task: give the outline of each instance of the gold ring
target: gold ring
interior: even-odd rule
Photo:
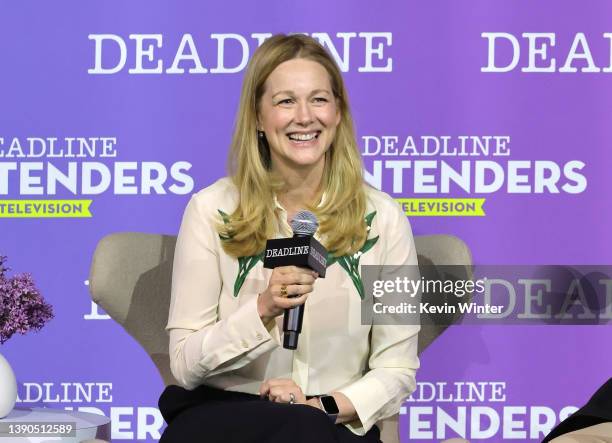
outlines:
[[[282,297],[287,297],[288,293],[287,292],[287,286],[285,285],[281,285],[280,292]]]
[[[295,402],[295,395],[293,393],[289,393],[289,395],[290,399],[289,404],[294,404]]]

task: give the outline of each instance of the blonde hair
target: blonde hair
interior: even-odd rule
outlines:
[[[312,60],[323,66],[329,74],[333,93],[336,98],[341,118],[332,144],[325,154],[325,163],[320,191],[325,194],[325,198],[318,207],[305,208],[316,214],[320,224],[319,232],[326,248],[336,256],[355,253],[365,242],[367,235],[364,219],[366,202],[363,186],[362,165],[355,137],[346,91],[340,71],[333,59],[314,38],[302,35],[275,35],[263,43],[255,52],[249,63],[243,83],[240,101],[227,168],[239,193],[239,205],[232,214],[216,227],[223,240],[223,248],[230,256],[239,257],[256,255],[263,251],[267,238],[273,238],[277,230],[274,202],[274,195],[283,188],[283,180],[271,171],[270,151],[266,140],[258,137],[256,128],[259,102],[264,92],[265,81],[275,68],[285,61],[297,58]]]

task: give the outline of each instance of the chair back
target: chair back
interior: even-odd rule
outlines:
[[[156,366],[165,385],[178,384],[170,372],[169,357],[169,340],[165,330],[169,310],[173,259],[177,236],[137,233],[116,233],[104,237],[97,245],[90,268],[89,287],[93,301],[106,311],[109,316],[120,324],[146,351]],[[430,273],[434,265],[463,265],[468,273],[472,255],[464,242],[457,237],[445,235],[415,236],[419,264],[426,273]],[[441,325],[422,317],[422,327],[419,336],[419,354],[445,330],[448,325]],[[381,421],[381,440],[386,443],[399,443],[398,426],[398,415]]]

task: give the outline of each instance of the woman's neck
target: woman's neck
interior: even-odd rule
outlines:
[[[285,187],[277,196],[278,201],[286,210],[290,220],[297,211],[305,208],[306,206],[315,204],[319,194],[322,179],[324,162],[311,169],[285,171],[277,170],[283,178],[285,183]]]

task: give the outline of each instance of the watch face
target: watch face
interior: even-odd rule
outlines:
[[[337,415],[339,412],[339,410],[335,400],[332,396],[321,396],[320,399],[322,405],[326,413],[332,415]]]

